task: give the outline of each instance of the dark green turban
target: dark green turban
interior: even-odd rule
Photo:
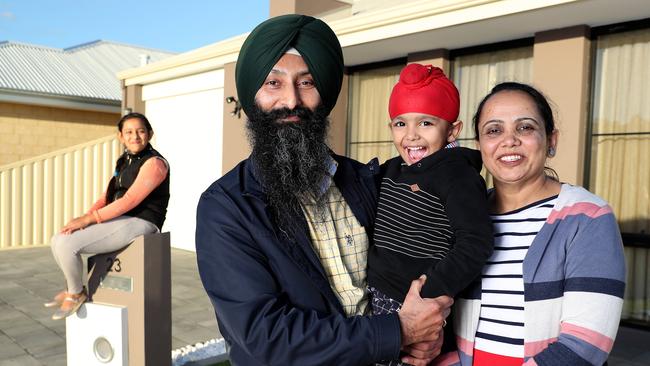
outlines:
[[[344,67],[342,51],[337,37],[330,27],[321,20],[309,16],[294,14],[289,14],[268,19],[256,27],[249,35],[243,44],[237,61],[235,73],[237,92],[244,111],[248,113],[254,105],[255,96],[273,67],[282,56],[286,50],[292,47],[299,51],[313,77],[323,104],[329,113],[334,106],[341,88]]]

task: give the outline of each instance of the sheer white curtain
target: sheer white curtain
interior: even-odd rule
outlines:
[[[533,46],[456,57],[452,62],[452,70],[453,80],[460,92],[460,111],[459,118],[464,124],[459,140],[462,146],[470,148],[475,148],[472,118],[481,99],[498,83],[506,81],[515,81],[525,83],[532,83],[533,63]],[[484,169],[483,174],[487,182],[491,187],[491,178]]]
[[[608,201],[616,214],[622,232],[650,234],[650,29],[641,30],[599,37],[597,45],[594,98],[592,123],[593,129],[591,159],[590,189]],[[628,282],[626,292],[623,318],[650,321],[650,258],[648,249],[627,247],[625,250],[628,270],[627,277]]]
[[[382,164],[387,159],[398,155],[393,146],[392,139],[388,125],[390,121],[388,113],[388,101],[393,87],[399,78],[399,73],[404,65],[356,72],[350,76],[350,108],[348,122],[349,127],[348,150],[348,156],[362,162],[366,162],[377,156]]]
[[[462,139],[474,139],[474,135],[471,120],[481,99],[498,83],[506,81],[514,81],[526,83],[532,82],[533,70],[532,64],[533,56],[533,46],[457,57],[452,62],[452,70],[453,80],[459,90],[461,100],[459,119],[465,123],[461,135]],[[474,147],[473,141],[465,144],[466,147]]]

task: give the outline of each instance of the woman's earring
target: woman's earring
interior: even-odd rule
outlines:
[[[556,153],[556,151],[554,147],[549,147],[548,152],[548,156],[550,157],[554,157]]]

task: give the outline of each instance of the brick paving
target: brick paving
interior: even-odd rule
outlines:
[[[39,365],[66,366],[65,333],[65,321],[51,321],[52,310],[44,308],[42,304],[63,287],[63,278],[51,255],[49,247],[8,250],[0,251],[0,366],[24,366]],[[172,248],[172,345],[173,349],[219,337],[218,331],[211,304],[201,285],[197,270],[195,253]],[[650,330],[642,330],[627,328],[621,328],[609,360],[609,366],[643,366],[650,365]]]
[[[53,260],[49,246],[39,248],[0,250],[0,366],[22,366],[39,365],[66,366],[65,321],[55,321],[50,318],[54,310],[43,307],[43,303],[47,301],[64,286],[63,276]],[[180,348],[186,345],[221,337],[219,333],[211,304],[201,285],[197,270],[195,253],[172,248],[172,349]]]

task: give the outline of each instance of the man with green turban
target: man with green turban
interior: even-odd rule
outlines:
[[[248,136],[252,146],[252,155],[210,186],[202,195],[197,211],[196,250],[201,279],[215,309],[221,333],[230,347],[230,361],[235,365],[364,365],[397,358],[403,350],[403,361],[423,366],[440,352],[441,329],[452,302],[451,298],[422,299],[418,294],[426,278],[415,280],[399,314],[369,316],[367,311],[366,268],[367,252],[374,222],[377,192],[374,181],[379,171],[376,159],[367,165],[334,154],[327,146],[328,116],[335,104],[341,87],[344,66],[342,51],[335,33],[322,21],[308,16],[292,14],[269,19],[254,29],[243,44],[236,66],[236,82],[239,98],[247,117]]]
[[[337,37],[331,29],[322,21],[308,16],[292,14],[276,17],[261,24],[252,31],[242,46],[236,66],[235,76],[238,95],[245,112],[249,113],[253,107],[256,94],[272,68],[288,49],[293,48],[301,55],[313,77],[327,114],[331,111],[335,104],[340,91],[343,78],[344,66],[342,50]]]

